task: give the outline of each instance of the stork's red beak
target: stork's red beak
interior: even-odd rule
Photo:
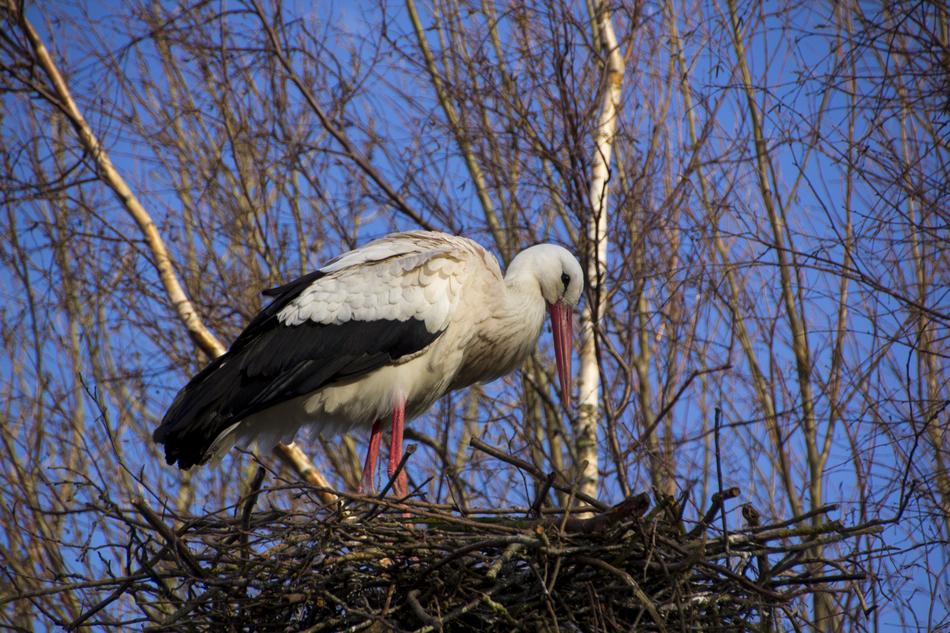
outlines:
[[[573,315],[571,307],[562,301],[552,304],[548,304],[548,310],[551,318],[555,350],[556,364],[562,395],[562,400],[566,408],[570,409],[571,401],[571,369],[573,326]]]

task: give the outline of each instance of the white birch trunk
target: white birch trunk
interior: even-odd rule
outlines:
[[[604,0],[596,0],[592,24],[606,61],[598,123],[595,129],[590,192],[591,217],[587,229],[588,258],[587,273],[591,300],[582,312],[578,415],[575,432],[578,463],[579,489],[590,496],[597,497],[599,466],[597,440],[597,429],[600,417],[600,370],[597,358],[595,342],[596,331],[601,317],[606,307],[606,294],[602,286],[605,277],[608,242],[607,237],[607,199],[611,154],[618,123],[617,118],[623,74],[623,59],[620,53],[607,4]]]

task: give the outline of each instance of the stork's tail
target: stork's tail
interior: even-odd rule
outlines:
[[[234,444],[235,433],[240,425],[240,420],[235,420],[229,409],[239,383],[239,363],[231,362],[227,354],[216,359],[197,375],[180,391],[160,424],[153,433],[153,441],[164,445],[166,462],[187,469],[196,464],[201,464],[223,453]]]

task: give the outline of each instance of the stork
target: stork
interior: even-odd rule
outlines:
[[[478,382],[493,380],[516,369],[536,348],[546,309],[551,318],[557,370],[563,402],[570,406],[572,313],[583,291],[583,272],[576,258],[561,246],[540,243],[517,254],[503,276],[496,258],[473,240],[436,232],[415,231],[390,234],[337,257],[322,267],[283,286],[263,291],[271,300],[222,355],[193,377],[176,397],[152,438],[164,446],[166,461],[185,469],[218,457],[235,444],[266,449],[291,440],[301,426],[313,424],[320,433],[338,433],[357,427],[372,428],[360,490],[372,490],[384,419],[392,419],[388,473],[392,477],[401,459],[404,423],[424,412],[442,395]],[[405,472],[401,472],[394,485],[397,495],[406,496]]]

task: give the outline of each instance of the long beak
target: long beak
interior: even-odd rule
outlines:
[[[565,407],[569,409],[571,405],[571,368],[573,328],[573,314],[570,306],[561,301],[554,304],[548,304],[548,309],[551,319],[555,349],[556,365],[561,389],[562,397]]]

